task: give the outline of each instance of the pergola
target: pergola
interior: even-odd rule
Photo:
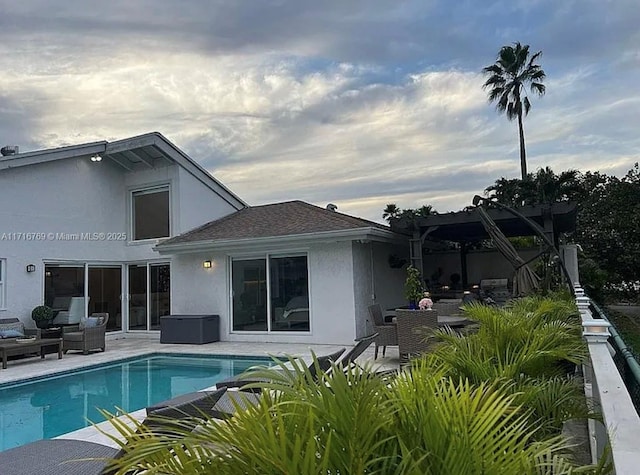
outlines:
[[[407,217],[391,219],[391,230],[410,236],[410,253],[411,265],[421,270],[423,269],[423,248],[426,241],[447,241],[459,244],[462,286],[467,287],[467,267],[466,256],[469,245],[491,238],[481,220],[478,210],[474,207],[461,211],[411,218]],[[488,215],[506,237],[529,236],[540,236],[552,243],[557,248],[560,234],[575,231],[578,204],[574,202],[558,202],[553,204],[523,206],[516,209],[489,207],[485,207]]]

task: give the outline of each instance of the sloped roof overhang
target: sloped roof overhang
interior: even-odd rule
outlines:
[[[0,170],[32,165],[70,158],[99,155],[104,159],[110,160],[126,171],[136,171],[167,166],[176,163],[236,209],[242,209],[248,205],[227,188],[196,162],[189,157],[159,132],[153,132],[145,134],[112,142],[103,141],[18,154],[0,159]]]
[[[283,236],[254,237],[243,239],[228,239],[206,240],[191,242],[182,242],[171,244],[159,244],[153,249],[164,255],[183,254],[205,252],[229,252],[254,251],[263,249],[276,250],[287,250],[297,247],[303,247],[315,244],[338,242],[342,241],[381,242],[406,244],[407,237],[388,230],[371,227],[365,227],[346,230],[287,235]]]

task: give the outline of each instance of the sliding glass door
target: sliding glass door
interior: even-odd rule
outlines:
[[[279,332],[285,331],[310,332],[309,289],[307,255],[295,256],[269,256],[255,259],[233,259],[231,280],[232,296],[232,331]]]
[[[151,263],[149,264],[132,264],[128,266],[129,301],[128,305],[129,321],[128,330],[160,330],[160,317],[170,315],[170,265],[166,263]]]
[[[108,331],[122,331],[122,270],[121,266],[90,266],[88,270],[88,276],[89,316],[93,313],[108,313],[109,317],[107,328]]]
[[[232,267],[233,309],[233,330],[267,331],[266,278],[266,261],[262,259],[252,259],[250,260],[234,260]]]
[[[85,268],[84,264],[67,265],[47,264],[45,267],[45,284],[44,289],[45,297],[44,301],[47,306],[51,307],[54,311],[54,323],[58,324],[75,324],[80,322],[81,318],[85,316],[84,295],[85,297]]]

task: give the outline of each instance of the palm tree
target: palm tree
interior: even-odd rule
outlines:
[[[390,222],[391,219],[399,216],[401,212],[401,209],[397,207],[397,205],[393,203],[391,203],[386,205],[385,209],[383,211],[382,218]]]
[[[527,171],[524,133],[522,117],[528,114],[531,104],[526,94],[526,87],[529,86],[530,91],[541,96],[545,93],[545,87],[542,83],[546,76],[540,65],[534,63],[543,53],[539,51],[529,58],[529,45],[522,45],[517,41],[513,46],[504,46],[500,49],[496,62],[492,65],[483,68],[483,73],[489,76],[482,88],[489,88],[488,98],[490,102],[497,102],[496,106],[499,112],[505,112],[509,120],[518,119],[518,124],[520,147],[520,155],[522,179],[526,179]]]

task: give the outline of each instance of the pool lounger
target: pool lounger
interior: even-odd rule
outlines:
[[[374,341],[379,334],[375,333],[358,339],[356,345],[338,361],[338,359],[346,349],[344,348],[327,356],[321,356],[317,358],[317,367],[312,361],[308,366],[308,370],[311,376],[314,380],[318,379],[317,368],[322,373],[330,370],[333,363],[340,365],[345,369],[353,365],[357,365],[356,360]],[[216,388],[237,388],[244,391],[257,393],[261,392],[260,383],[265,383],[269,382],[268,380],[249,377],[245,374],[244,374],[216,383]],[[282,372],[281,368],[272,370]],[[248,385],[252,385],[252,387],[245,387]]]
[[[258,385],[262,383],[268,383],[269,379],[264,379],[254,378],[245,374],[242,374],[233,378],[217,382],[216,384],[216,388],[238,388],[244,391],[259,393],[262,389],[259,386],[247,388],[246,385]],[[336,352],[325,356],[321,356],[316,359],[317,365],[313,362],[310,363],[307,368],[311,376],[315,381],[318,377],[318,369],[322,374],[331,368],[331,364],[339,358],[345,350],[345,347]],[[274,372],[283,372],[282,368],[273,369]]]
[[[45,439],[0,452],[0,474],[8,475],[101,475],[110,459],[117,458],[122,455],[121,449],[86,441],[65,439]],[[227,390],[221,390],[191,393],[150,407],[147,411],[148,417],[141,423],[149,427],[171,426],[168,420],[162,423],[164,417],[176,420],[192,417],[228,417],[228,414],[214,413],[214,407]],[[223,407],[233,408],[226,402]]]
[[[4,475],[84,475],[101,474],[106,465],[106,461],[118,455],[119,449],[87,441],[62,439],[45,439],[0,452],[0,472]]]

